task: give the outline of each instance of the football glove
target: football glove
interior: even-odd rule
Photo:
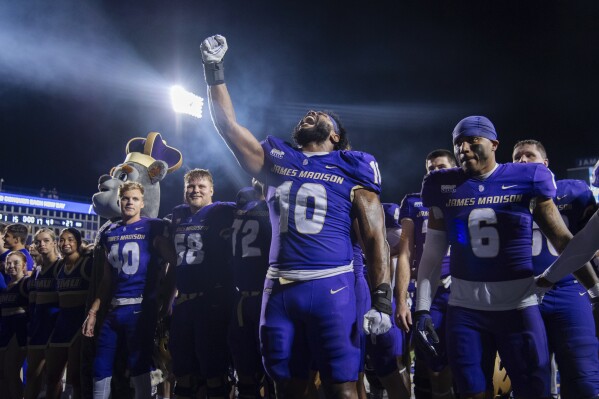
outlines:
[[[385,333],[389,331],[392,326],[391,319],[390,315],[373,308],[368,311],[364,316],[363,324],[363,328],[366,334],[380,335]]]
[[[434,328],[434,325],[429,311],[423,310],[415,312],[415,318],[414,337],[416,346],[420,348],[424,352],[433,356],[437,356],[438,354],[435,345],[439,344],[439,338]]]

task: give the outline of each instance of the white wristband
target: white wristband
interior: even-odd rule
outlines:
[[[587,290],[588,294],[589,294],[590,298],[595,298],[599,297],[599,283],[598,283],[594,285],[594,286]]]

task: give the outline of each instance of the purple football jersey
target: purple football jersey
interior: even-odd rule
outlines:
[[[428,224],[428,208],[423,205],[420,193],[412,193],[405,196],[401,202],[399,219],[401,220],[405,218],[411,219],[414,225],[414,232],[412,254],[412,261],[411,268],[416,269],[419,265],[423,250]],[[442,262],[441,277],[444,277],[450,274],[449,266],[450,260],[449,254],[444,257]]]
[[[270,254],[270,267],[280,271],[293,270],[324,270],[350,265],[353,258],[353,251],[350,236],[353,193],[355,189],[364,188],[380,194],[380,175],[375,158],[366,153],[354,151],[334,151],[329,153],[309,155],[278,138],[270,136],[262,144],[265,155],[264,176],[268,189],[267,199],[273,232]]]
[[[234,285],[240,291],[261,291],[263,287],[268,265],[271,235],[271,230],[268,207],[265,201],[254,197],[255,190],[251,186],[241,191],[238,195],[237,207],[233,223],[232,240]]]
[[[203,207],[194,214],[186,218],[180,220],[174,231],[174,243],[177,254],[176,285],[180,293],[188,294],[205,291],[219,286],[224,287],[230,286],[232,282],[231,257],[231,236],[235,206],[234,202],[215,202]]]
[[[575,180],[568,179],[556,181],[557,193],[554,200],[566,225],[573,234],[576,234],[583,226],[585,214],[584,213],[587,208],[596,204],[596,202],[592,192],[587,184],[580,180]],[[535,275],[541,274],[554,262],[558,255],[555,249],[540,230],[537,224],[534,223],[532,250],[534,270]],[[571,281],[574,279],[573,275],[568,275],[557,283]]]
[[[167,235],[168,223],[162,219],[143,218],[137,222],[127,225],[118,222],[113,224],[102,233],[101,242],[107,253],[107,260],[112,266],[113,298],[155,298],[157,293],[159,263],[160,257],[153,244],[156,237]]]
[[[537,197],[551,198],[555,196],[556,188],[552,173],[542,164],[499,164],[494,172],[485,180],[470,177],[460,167],[430,172],[423,181],[422,194],[423,204],[429,208],[434,206],[440,208],[443,212],[451,250],[451,275],[464,280],[486,282],[496,282],[522,279],[533,276],[532,259],[532,215],[530,211],[531,200]]]

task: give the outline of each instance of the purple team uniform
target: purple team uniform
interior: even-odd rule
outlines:
[[[229,328],[229,344],[235,367],[239,374],[247,376],[263,375],[264,371],[261,359],[259,337],[259,331],[262,291],[267,270],[271,236],[271,229],[268,208],[266,202],[258,198],[254,188],[248,187],[240,191],[238,195],[232,234],[234,299],[233,313]]]
[[[36,271],[32,278],[30,291],[31,297],[35,299],[35,303],[30,305],[30,322],[28,332],[29,337],[28,346],[34,349],[45,349],[49,342],[59,313],[57,286],[57,279],[58,269],[60,261],[56,260],[53,264],[43,271],[42,270]]]
[[[11,340],[15,337],[19,347],[24,348],[27,344],[27,334],[28,314],[29,294],[27,286],[28,277],[23,277],[20,281],[0,292],[0,322],[1,326],[0,331],[0,351],[6,350]]]
[[[417,269],[422,255],[427,230],[428,220],[428,208],[423,205],[420,193],[413,193],[405,196],[401,203],[399,219],[411,219],[414,225],[414,235],[413,248],[411,248],[412,258],[411,268]],[[450,290],[440,283],[434,295],[430,310],[430,314],[438,336],[445,337],[446,314]],[[434,371],[438,372],[442,370],[448,365],[447,350],[446,346],[447,340],[441,338],[440,341],[435,347],[438,355],[434,357],[422,352],[416,345],[415,352],[417,357],[425,361],[428,368]],[[441,280],[446,279],[450,274],[450,260],[448,255],[443,258],[441,269]]]
[[[556,191],[552,173],[542,164],[498,164],[486,179],[471,177],[460,168],[447,169],[431,172],[423,181],[422,194],[423,204],[428,207],[437,207],[442,211],[451,249],[450,262],[452,281],[447,317],[447,345],[449,360],[459,391],[463,393],[483,392],[489,389],[496,349],[510,376],[515,394],[524,397],[549,397],[550,365],[546,335],[536,296],[532,292],[534,273],[532,263],[532,216],[529,205],[534,198],[553,198]]]
[[[229,365],[229,352],[227,342],[227,331],[231,313],[232,291],[232,272],[230,263],[231,245],[231,237],[235,204],[230,202],[216,202],[203,207],[192,215],[187,205],[178,206],[173,211],[173,238],[178,256],[176,270],[176,285],[179,293],[175,303],[171,324],[169,346],[173,360],[173,368],[175,376],[183,376],[193,374],[206,378],[220,377],[227,372]]]
[[[360,357],[358,327],[356,321],[355,275],[352,262],[354,255],[350,234],[352,227],[351,211],[354,189],[364,188],[380,194],[380,175],[375,160],[371,155],[355,151],[338,151],[308,154],[277,138],[269,136],[262,144],[266,156],[262,174],[268,189],[267,199],[273,232],[270,254],[270,265],[264,287],[260,332],[264,365],[269,375],[277,382],[295,378],[308,379],[311,364],[316,366],[323,381],[337,383],[357,380]]]
[[[57,282],[57,288],[60,308],[50,342],[50,346],[61,347],[68,347],[72,345],[76,338],[80,337],[81,328],[86,316],[85,307],[87,295],[90,283],[93,261],[92,256],[81,256],[70,271],[66,272],[64,259],[58,267]]]
[[[550,353],[554,351],[560,374],[560,391],[563,398],[589,398],[599,395],[599,370],[598,345],[590,302],[585,289],[575,279],[573,275],[568,275],[554,285],[553,289],[546,293],[540,306],[547,333]],[[582,227],[585,211],[596,204],[593,194],[585,182],[578,180],[561,180],[557,182],[557,194],[554,200],[565,222],[572,234],[576,234]],[[534,274],[538,275],[545,271],[556,259],[558,254],[535,224],[533,235],[533,256]]]
[[[391,318],[392,326],[388,332],[376,336],[372,335],[366,338],[366,349],[369,363],[373,368],[377,376],[384,377],[397,370],[397,358],[403,355],[405,337],[403,332],[396,325],[393,317]],[[399,224],[399,205],[391,203],[382,203],[385,217],[385,225],[388,232],[397,231],[402,228]],[[395,296],[392,297],[393,315],[396,307]]]
[[[126,225],[119,222],[113,224],[103,232],[100,242],[106,251],[108,261],[112,267],[111,274],[113,291],[111,295],[111,307],[105,318],[98,335],[96,355],[94,362],[94,380],[100,380],[112,376],[114,361],[118,351],[124,346],[127,352],[128,368],[132,377],[150,372],[153,366],[152,357],[154,333],[156,328],[158,307],[157,302],[158,285],[160,270],[160,256],[154,245],[155,237],[167,235],[167,223],[161,219],[143,218],[139,221]]]

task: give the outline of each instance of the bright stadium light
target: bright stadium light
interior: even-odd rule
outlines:
[[[200,97],[190,92],[186,91],[183,87],[179,86],[173,86],[170,91],[172,105],[175,112],[187,114],[193,116],[197,118],[201,118],[202,116],[203,98]]]

